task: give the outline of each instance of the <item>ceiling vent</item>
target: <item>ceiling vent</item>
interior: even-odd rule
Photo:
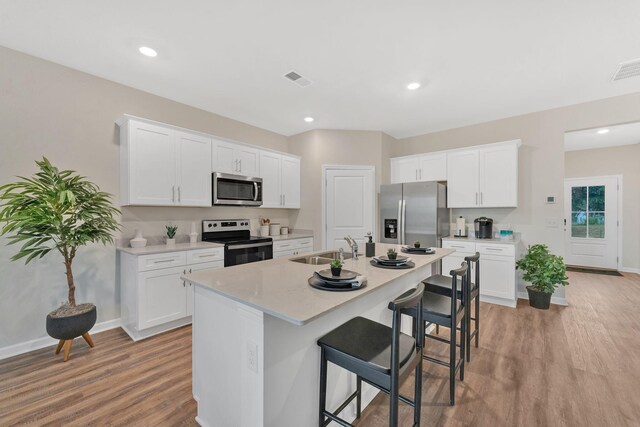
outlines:
[[[294,71],[292,71],[284,75],[284,77],[302,87],[310,86],[313,82],[305,77]]]
[[[618,68],[612,78],[612,81],[622,80],[623,79],[640,76],[640,58],[619,64]]]

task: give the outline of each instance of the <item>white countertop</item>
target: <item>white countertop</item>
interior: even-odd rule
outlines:
[[[313,238],[314,236],[313,232],[311,231],[307,232],[305,231],[296,231],[286,235],[270,236],[268,237],[272,237],[273,241],[277,241],[288,240],[304,238]]]
[[[177,243],[174,245],[169,246],[164,244],[147,246],[140,248],[122,247],[118,247],[117,250],[134,255],[145,255],[181,251],[202,249],[224,247],[223,244],[207,242],[198,242],[196,243]]]
[[[197,285],[202,286],[231,299],[296,325],[302,325],[338,307],[375,290],[416,269],[432,263],[454,252],[453,250],[438,248],[434,255],[410,255],[416,267],[409,269],[394,270],[375,267],[370,264],[371,258],[360,257],[358,261],[350,259],[345,260],[343,269],[354,271],[367,277],[367,286],[359,290],[344,292],[335,292],[319,290],[311,287],[307,281],[313,272],[329,268],[329,265],[311,265],[294,262],[289,260],[300,256],[287,257],[213,270],[206,270],[185,275],[183,278]],[[380,243],[376,243],[376,255],[385,255],[388,248],[395,247],[400,252],[400,246]]]
[[[478,239],[471,235],[467,237],[456,237],[450,236],[441,238],[444,241],[473,242],[476,243],[484,243],[507,244],[516,245],[520,243],[520,233],[514,233],[514,240],[504,240],[499,238],[483,239]]]

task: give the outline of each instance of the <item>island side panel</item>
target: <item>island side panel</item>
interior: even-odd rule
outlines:
[[[193,340],[193,389],[194,397],[198,403],[198,413],[196,420],[202,427],[229,426],[246,427],[263,426],[264,367],[263,362],[264,347],[263,338],[263,313],[257,310],[231,300],[197,284],[194,289]]]
[[[319,389],[319,360],[320,354],[317,339],[353,317],[362,316],[391,326],[391,312],[388,308],[388,303],[407,290],[413,288],[422,280],[431,275],[431,265],[425,265],[366,295],[332,311],[302,326],[298,326],[269,315],[264,316],[264,340],[265,346],[264,361],[265,369],[264,426],[294,427],[317,426]],[[327,409],[333,410],[355,390],[355,376],[329,363],[327,391]],[[369,404],[379,390],[363,384],[363,407]],[[340,414],[350,422],[355,418],[355,403],[353,403]],[[411,334],[411,318],[403,315],[403,332]]]

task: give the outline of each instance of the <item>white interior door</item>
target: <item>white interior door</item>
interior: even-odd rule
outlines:
[[[360,253],[364,253],[365,235],[370,232],[374,234],[374,242],[376,238],[376,230],[374,226],[375,214],[374,185],[374,167],[367,168],[341,169],[325,168],[325,210],[326,232],[324,244],[326,249],[337,249],[342,248],[349,253],[350,249],[344,238],[349,234],[357,241]]]
[[[617,269],[618,249],[618,177],[598,177],[565,179],[565,262],[570,265],[611,269]]]

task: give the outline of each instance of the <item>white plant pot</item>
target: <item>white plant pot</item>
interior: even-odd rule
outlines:
[[[169,246],[174,246],[175,244],[175,238],[166,238],[166,245]]]
[[[142,235],[141,231],[138,229],[136,229],[134,238],[130,240],[130,246],[133,248],[140,248],[145,247],[147,243],[147,239],[143,238]]]

